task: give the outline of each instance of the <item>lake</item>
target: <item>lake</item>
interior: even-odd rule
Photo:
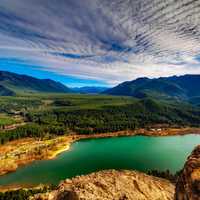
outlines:
[[[50,160],[36,161],[28,165],[19,168],[17,171],[0,177],[0,185],[19,184],[29,184],[50,183],[57,184],[64,179],[104,169],[134,169],[146,172],[155,169],[163,171],[168,169],[172,172],[176,172],[182,168],[188,156],[196,145],[200,144],[200,135],[187,135],[185,136],[177,136],[155,137],[140,136],[122,137],[114,138],[92,139],[83,140],[76,142],[72,145],[70,150],[61,154],[55,160]]]

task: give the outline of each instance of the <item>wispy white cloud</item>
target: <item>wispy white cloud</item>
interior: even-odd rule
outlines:
[[[33,63],[41,67],[42,70],[52,71],[61,74],[105,81],[109,84],[116,84],[122,81],[129,80],[143,76],[153,77],[175,75],[173,74],[200,73],[200,60],[194,58],[200,53],[200,0],[180,0],[175,1],[155,0],[89,0],[51,0],[1,0],[0,5],[0,54],[2,58],[14,58]]]

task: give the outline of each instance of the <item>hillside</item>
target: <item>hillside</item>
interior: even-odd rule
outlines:
[[[15,94],[16,93],[11,90],[1,85],[0,86],[0,96],[14,96]]]
[[[140,98],[147,97],[165,98],[171,98],[181,100],[188,100],[192,98],[200,96],[200,75],[185,75],[183,76],[177,76],[151,79],[147,78],[141,78],[131,81],[124,82],[113,88],[105,91],[102,93],[106,94],[115,95],[120,95],[131,96]]]
[[[19,92],[27,92],[31,93],[38,92],[60,92],[62,93],[71,92],[71,90],[69,88],[62,84],[58,82],[48,79],[39,79],[29,76],[25,75],[21,75],[14,73],[4,71],[0,71],[0,95],[3,96],[11,96]]]

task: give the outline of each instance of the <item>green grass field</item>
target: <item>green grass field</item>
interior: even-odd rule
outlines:
[[[134,103],[136,101],[134,98],[128,97],[120,97],[101,95],[95,95],[73,94],[55,94],[49,93],[41,94],[43,93],[39,93],[37,94],[27,95],[12,97],[2,97],[0,100],[0,112],[19,111],[30,110],[35,111],[46,110],[56,108],[63,108],[70,111],[80,109],[94,109],[101,108],[105,106],[118,106],[130,104]],[[56,102],[61,102],[57,104],[53,103]]]

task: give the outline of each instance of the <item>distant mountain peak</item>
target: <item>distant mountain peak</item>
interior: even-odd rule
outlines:
[[[83,87],[79,87],[71,88],[72,90],[78,93],[89,94],[97,94],[101,93],[109,88],[105,87],[95,86],[85,86]]]

